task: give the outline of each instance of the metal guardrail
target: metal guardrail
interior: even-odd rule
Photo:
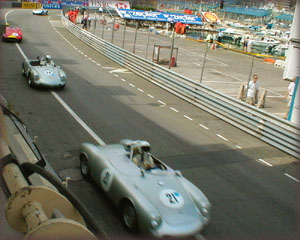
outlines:
[[[295,124],[259,109],[244,102],[223,94],[190,79],[158,65],[152,62],[110,43],[70,22],[62,13],[62,22],[67,29],[78,38],[96,50],[113,61],[137,74],[147,80],[202,109],[223,120],[283,151],[299,159],[300,134],[300,128]]]

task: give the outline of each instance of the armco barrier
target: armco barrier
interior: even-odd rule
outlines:
[[[284,119],[275,116],[243,102],[221,93],[201,84],[195,82],[190,79],[158,65],[150,61],[140,57],[106,41],[79,27],[69,21],[62,13],[62,22],[67,29],[78,38],[105,56],[122,66],[179,97],[210,113],[258,138],[287,153],[299,159],[299,133],[300,127]]]

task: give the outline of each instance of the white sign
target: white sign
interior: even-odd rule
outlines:
[[[130,5],[129,1],[125,1],[109,0],[91,0],[89,1],[89,5],[90,7],[105,8],[111,8],[116,9],[114,8],[121,9],[130,9]]]

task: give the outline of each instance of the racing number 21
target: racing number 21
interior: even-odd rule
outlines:
[[[170,203],[173,204],[175,204],[179,202],[175,194],[173,193],[166,193],[166,197],[168,198]]]

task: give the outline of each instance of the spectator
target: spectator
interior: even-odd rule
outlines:
[[[296,77],[294,77],[292,82],[289,84],[286,94],[287,102],[287,106],[288,108],[286,114],[284,118],[287,119],[289,112],[292,99],[294,92]]]
[[[88,26],[90,29],[91,25],[91,16],[88,15],[88,21],[87,19],[88,23]]]
[[[253,76],[253,79],[249,82],[247,90],[247,102],[252,105],[254,105],[256,103],[257,99],[258,88],[258,84],[257,81],[258,77],[255,73]]]
[[[83,27],[81,28],[86,29],[87,29],[87,17],[84,17],[82,20]]]

